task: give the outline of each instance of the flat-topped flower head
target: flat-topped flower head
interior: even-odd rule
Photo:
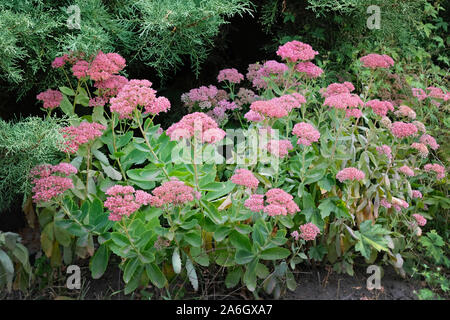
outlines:
[[[347,118],[351,118],[353,117],[357,119],[361,117],[362,115],[362,111],[360,109],[356,108],[348,108],[350,109],[346,109],[346,112],[345,117]]]
[[[446,101],[448,100],[447,96],[448,97],[441,88],[431,86],[426,89],[429,91],[428,96],[429,98],[433,98],[442,100]]]
[[[48,165],[50,164],[39,165],[33,168],[30,173],[32,179],[31,183],[34,185],[32,189],[33,197],[32,195],[33,202],[37,203],[42,202],[47,202],[62,194],[69,189],[73,188],[73,184],[72,180],[69,176],[77,173],[77,169],[69,163],[61,163],[57,165]]]
[[[405,138],[416,134],[418,130],[416,126],[414,124],[410,123],[406,123],[397,121],[392,124],[390,130],[391,128],[391,133],[397,138]]]
[[[235,102],[239,108],[246,104],[250,104],[255,101],[259,99],[258,95],[253,91],[249,89],[243,88],[241,87],[238,92],[235,98]]]
[[[87,69],[87,74],[91,79],[95,81],[106,80],[114,74],[118,73],[125,67],[126,63],[125,59],[116,53],[104,53],[100,51],[91,63],[88,70]]]
[[[418,214],[414,214],[411,216],[413,216],[419,226],[425,226],[427,222],[427,221],[422,215]]]
[[[275,75],[274,83],[281,85],[283,84],[283,74],[289,70],[287,66],[274,60],[269,60],[262,65],[258,67],[257,71],[253,71],[248,73],[247,76],[251,82],[252,81],[253,86],[259,89],[267,88],[267,82],[265,78],[272,76],[270,75]]]
[[[258,194],[253,194],[244,202],[244,206],[253,212],[259,212],[264,210],[264,195]]]
[[[153,115],[157,115],[162,112],[166,112],[170,109],[171,105],[169,100],[165,97],[159,97],[155,99],[147,105],[146,105],[143,113],[149,113]]]
[[[345,82],[343,83],[334,83],[330,84],[327,88],[323,88],[320,90],[321,94],[324,98],[331,97],[329,96],[346,93],[351,93],[355,88],[351,82]]]
[[[314,59],[318,52],[312,49],[312,47],[308,44],[303,43],[299,41],[294,40],[286,43],[278,48],[277,52],[276,52],[278,56],[285,60],[292,62],[296,62],[299,60],[306,61]]]
[[[98,123],[83,122],[78,126],[71,126],[63,128],[59,131],[63,134],[64,142],[63,152],[75,153],[78,149],[80,145],[90,142],[94,141],[98,137],[102,136],[103,132],[106,128],[106,127]]]
[[[423,89],[419,88],[412,88],[412,90],[413,96],[414,96],[420,101],[421,101],[427,98],[427,94],[426,93]]]
[[[182,205],[200,198],[200,194],[194,191],[193,187],[187,186],[184,182],[174,179],[169,181],[165,182],[160,186],[154,189],[151,193],[158,199],[154,199],[152,205],[159,207],[166,204]]]
[[[320,137],[320,132],[316,129],[310,124],[308,123],[302,122],[294,125],[292,132],[292,133],[298,137],[298,139],[297,143],[302,145],[309,146],[314,142],[318,141]]]
[[[381,145],[383,146],[376,147],[376,149],[379,154],[383,154],[385,155],[390,159],[392,158],[391,149],[388,145]]]
[[[244,76],[240,73],[239,73],[237,69],[233,68],[229,68],[231,69],[224,69],[220,71],[218,76],[217,78],[219,82],[226,81],[231,82],[229,83],[234,83],[236,84],[241,82],[244,78]]]
[[[226,134],[223,130],[219,128],[215,120],[206,114],[199,112],[194,112],[196,113],[189,114],[185,116],[178,122],[169,127],[166,132],[167,135],[170,136],[171,140],[179,140],[183,138],[190,139],[194,137],[198,137],[202,142],[210,143],[214,143],[219,141],[223,139]]]
[[[265,195],[266,195],[266,201],[269,205],[273,205],[283,207],[287,213],[291,214],[291,215],[296,213],[300,211],[299,207],[297,205],[293,200],[292,196],[283,190],[278,188],[274,188],[267,191]],[[273,215],[275,207],[270,207],[269,211],[271,211],[269,215]],[[279,214],[285,215],[282,209]]]
[[[438,179],[441,179],[445,177],[445,167],[441,166],[443,165],[435,164],[427,164],[424,166],[424,170],[428,172],[432,171],[436,173]]]
[[[264,116],[259,113],[252,110],[249,110],[243,117],[249,121],[254,122],[260,122],[264,120]]]
[[[100,81],[96,81],[93,86],[99,89],[99,96],[106,98],[108,98],[116,96],[121,89],[128,83],[128,79],[123,76],[119,75],[112,75],[112,76],[105,80]]]
[[[428,145],[431,149],[436,150],[440,147],[440,146],[432,136],[428,134],[423,134],[420,139],[420,142],[423,144]]]
[[[280,158],[284,158],[284,157],[290,152],[288,151],[293,149],[292,143],[288,140],[275,140],[272,139],[267,143],[266,147],[269,153],[276,156]]]
[[[72,67],[72,72],[75,77],[79,79],[80,79],[88,77],[89,64],[87,61],[83,60],[78,60]]]
[[[321,76],[324,70],[317,66],[313,63],[308,61],[309,62],[301,62],[297,64],[295,68],[297,72],[305,73],[306,77],[309,78],[317,78]]]
[[[141,190],[136,191],[132,186],[115,185],[109,188],[105,193],[107,195],[107,199],[104,203],[104,207],[108,209],[110,212],[108,219],[112,221],[119,221],[125,216],[129,217],[133,213],[137,211],[142,205],[147,205],[152,202],[153,196]]]
[[[43,107],[46,109],[53,109],[59,106],[60,105],[63,98],[63,96],[61,92],[57,90],[53,90],[49,89],[45,91],[40,93],[36,96],[37,99],[43,101]]]
[[[414,176],[415,174],[413,170],[409,167],[405,165],[401,167],[400,166],[399,171],[407,176]]]
[[[424,158],[428,156],[429,152],[427,146],[425,144],[421,143],[412,143],[410,147],[418,151],[420,156]]]
[[[387,101],[380,101],[379,99],[376,99],[366,102],[365,106],[370,107],[373,111],[376,114],[380,116],[384,117],[387,115],[388,111],[394,111],[394,108],[391,102]]]
[[[407,117],[413,120],[416,118],[416,114],[414,110],[413,110],[409,107],[405,105],[401,105],[395,113],[396,116],[400,116]]]
[[[120,90],[116,97],[110,99],[110,103],[111,103],[110,107],[111,111],[119,114],[119,118],[122,119],[126,118],[131,119],[134,111],[138,106],[144,107],[148,106],[152,104],[156,98],[156,91],[151,88],[152,83],[147,80],[139,80],[133,79],[123,86]]]
[[[336,177],[341,183],[347,180],[351,181],[358,180],[362,180],[366,177],[365,176],[364,172],[356,168],[352,167],[348,167],[340,171],[336,174]]]
[[[66,60],[64,56],[68,56],[66,55],[65,55],[61,57],[56,57],[52,63],[52,65],[51,63],[52,68],[60,68],[64,66],[66,62]]]
[[[359,96],[355,94],[345,93],[340,93],[342,94],[337,94],[329,96],[326,98],[323,105],[339,109],[356,108],[363,105],[364,104]]]
[[[235,173],[234,174],[230,179],[233,183],[244,186],[251,189],[255,189],[257,188],[259,183],[258,179],[254,176],[252,172],[246,169],[236,169]]]
[[[300,230],[300,237],[306,241],[311,241],[315,239],[320,232],[320,229],[314,224],[310,222],[300,226],[299,228]]]
[[[420,198],[420,200],[423,196],[422,193],[418,190],[412,190],[412,198]]]
[[[363,66],[369,68],[373,69],[380,68],[389,68],[394,65],[394,60],[389,56],[385,54],[381,55],[372,53],[360,58],[360,62],[361,61]]]
[[[413,121],[412,123],[415,125],[418,130],[419,131],[423,133],[426,133],[427,131],[425,126],[422,122],[418,121]]]

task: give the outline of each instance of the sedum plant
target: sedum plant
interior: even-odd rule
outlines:
[[[312,62],[318,53],[308,44],[293,40],[279,47],[277,53],[282,62],[272,60],[250,66],[246,77],[253,88],[252,100],[237,96],[245,77],[236,70],[226,69],[217,78],[223,85],[223,92],[212,86],[189,92],[183,99],[187,107],[194,111],[164,130],[153,123],[154,117],[170,110],[170,101],[158,95],[148,80],[128,79],[121,75],[127,62],[119,54],[99,52],[95,57],[65,55],[52,62],[56,68],[67,74],[71,71],[76,80],[40,96],[49,113],[56,107],[68,115],[84,114],[62,130],[67,160],[59,164],[41,164],[33,169],[33,195],[42,229],[42,248],[55,266],[72,261],[76,257],[91,257],[90,268],[94,278],[102,277],[112,254],[120,257],[126,294],[150,283],[167,290],[177,274],[189,281],[196,292],[204,287],[203,277],[217,266],[223,268],[226,288],[232,288],[241,283],[257,296],[261,289],[278,298],[286,289],[295,290],[296,282],[293,272],[302,264],[331,263],[336,271],[353,274],[354,259],[361,258],[371,265],[375,261],[391,265],[404,276],[403,262],[410,259],[424,228],[433,216],[427,212],[427,195],[434,186],[446,180],[445,167],[428,158],[439,146],[416,116],[413,105],[399,105],[379,99],[379,85],[395,63],[390,56],[378,54],[365,55],[357,62],[364,91],[356,94],[352,82],[332,83],[322,88],[320,78],[324,71]],[[226,117],[236,116],[242,127],[231,130],[215,108],[221,108]],[[447,104],[449,94],[440,89],[438,101]],[[225,108],[233,103],[240,108]]]

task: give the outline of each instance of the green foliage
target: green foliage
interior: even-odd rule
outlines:
[[[42,119],[37,117],[29,117],[16,122],[6,122],[0,119],[0,211],[4,210],[12,205],[13,201],[21,201],[21,197],[25,201],[30,195],[31,187],[29,179],[29,172],[35,166],[42,163],[54,163],[59,162],[62,158],[63,154],[58,147],[63,140],[62,136],[59,131],[61,127],[67,124],[66,120],[55,118]]]
[[[226,19],[236,15],[250,12],[249,0],[176,0],[137,0],[115,1],[87,0],[64,1],[22,0],[1,0],[0,5],[0,27],[3,31],[0,35],[0,78],[8,83],[8,89],[15,88],[21,95],[34,87],[54,86],[63,77],[52,71],[51,64],[54,58],[69,50],[84,52],[89,55],[94,54],[101,50],[105,52],[119,51],[128,61],[132,68],[141,68],[143,63],[153,67],[161,78],[167,78],[183,63],[183,59],[189,58],[196,73],[213,46],[214,37],[218,32],[221,25],[227,23]],[[80,13],[80,29],[69,28],[67,22],[75,12],[67,12],[68,6],[78,6]]]

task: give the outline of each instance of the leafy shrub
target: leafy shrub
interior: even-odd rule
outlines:
[[[43,120],[38,117],[31,117],[15,122],[6,122],[0,119],[0,212],[9,207],[15,201],[21,201],[25,202],[30,194],[31,188],[29,173],[32,168],[41,163],[55,163],[61,161],[63,154],[58,147],[58,143],[62,143],[63,138],[59,131],[60,128],[67,125],[67,121],[56,118],[50,118]]]
[[[164,131],[152,122],[154,117],[169,110],[170,102],[156,93],[148,80],[129,80],[119,75],[126,63],[118,54],[101,52],[91,59],[66,56],[56,61],[59,69],[74,67],[77,83],[59,87],[60,93],[45,95],[44,105],[55,108],[55,98],[66,115],[87,114],[63,129],[68,160],[57,165],[42,164],[32,170],[34,195],[42,230],[42,248],[55,266],[71,262],[74,257],[91,257],[90,266],[93,278],[100,278],[105,271],[111,254],[120,256],[126,294],[150,282],[160,288],[169,288],[169,283],[179,274],[189,281],[195,291],[202,289],[202,277],[217,265],[225,270],[225,284],[229,289],[241,283],[257,295],[261,288],[278,298],[286,288],[294,291],[296,284],[293,272],[299,264],[332,263],[336,271],[352,274],[354,260],[361,257],[368,263],[390,264],[404,276],[404,260],[411,260],[424,226],[436,217],[427,211],[427,198],[433,187],[446,181],[445,167],[427,158],[439,147],[431,136],[425,136],[425,126],[416,119],[418,100],[399,106],[394,102],[379,100],[385,79],[390,76],[395,61],[387,55],[368,54],[356,62],[362,91],[355,95],[355,86],[349,82],[322,85],[322,70],[310,61],[319,53],[308,45],[294,40],[283,45],[276,52],[285,62],[270,61],[249,66],[248,77],[259,99],[240,105],[239,114],[249,121],[238,131],[225,131],[218,125],[224,123],[202,112],[190,113]],[[217,78],[225,81],[223,99],[218,99],[216,90],[209,88],[206,95],[190,94],[184,99],[189,108],[216,108],[220,101],[236,104],[237,84],[243,85],[243,76],[228,70]],[[425,94],[445,105],[449,94],[440,89],[438,94]]]
[[[197,0],[184,1],[158,0],[153,1],[135,0],[120,1],[80,0],[73,1],[9,0],[0,2],[0,26],[3,31],[0,37],[1,48],[0,53],[0,78],[8,82],[8,88],[15,87],[21,95],[33,87],[52,86],[63,79],[51,71],[50,63],[60,53],[69,51],[81,51],[89,55],[95,54],[100,50],[121,52],[139,69],[143,63],[155,68],[160,77],[165,78],[182,64],[183,59],[189,58],[194,69],[198,72],[202,61],[206,58],[213,44],[213,38],[218,32],[220,26],[226,23],[225,19],[235,15],[249,12],[249,0],[234,0],[230,1],[218,0],[201,1]],[[67,22],[76,11],[66,12],[68,6],[78,6],[80,14],[80,28],[69,28]],[[41,49],[45,43],[45,50]]]

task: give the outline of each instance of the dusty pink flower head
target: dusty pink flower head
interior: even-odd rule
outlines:
[[[366,102],[365,106],[367,106],[371,108],[375,114],[379,115],[383,117],[387,115],[388,111],[394,111],[394,108],[391,102],[387,101],[381,101],[377,99],[376,99]]]
[[[350,108],[346,110],[346,114],[345,116],[346,118],[350,118],[353,117],[357,119],[361,117],[362,115],[362,111],[360,109],[356,108]]]
[[[412,90],[413,96],[414,96],[420,101],[421,101],[427,98],[427,94],[426,93],[423,89],[419,88],[412,88]]]
[[[292,133],[298,137],[298,141],[297,143],[302,145],[309,146],[314,142],[318,141],[320,137],[320,132],[316,129],[310,124],[308,123],[302,122],[294,125],[292,132]]]
[[[420,142],[424,144],[429,146],[431,149],[436,150],[440,147],[440,146],[432,136],[427,134],[423,134],[420,139]]]
[[[275,75],[276,77],[274,81],[275,83],[280,85],[283,84],[283,74],[288,71],[288,67],[284,64],[273,60],[269,60],[259,67],[255,73],[250,76],[254,79],[251,80],[254,87],[259,88],[257,89],[267,88],[267,83],[265,79],[271,75]],[[249,74],[246,75],[249,77]]]
[[[422,215],[418,214],[414,214],[411,216],[413,216],[419,226],[425,226],[427,222],[427,221]]]
[[[414,110],[413,110],[409,107],[405,105],[401,105],[395,113],[395,115],[400,116],[408,117],[408,118],[412,119],[412,120],[416,118],[416,114]]]
[[[295,40],[286,43],[278,48],[277,53],[278,57],[279,56],[283,59],[291,62],[295,62],[299,60],[305,61],[312,60],[319,53],[316,51],[314,51],[310,45]]]
[[[244,206],[253,212],[259,212],[263,210],[264,210],[264,195],[257,194],[253,194],[244,202]]]
[[[126,118],[131,119],[134,111],[138,106],[145,107],[151,105],[154,101],[156,97],[155,95],[156,91],[151,88],[152,83],[147,80],[137,80],[133,79],[123,86],[120,90],[116,97],[110,99],[110,104],[111,102],[110,108],[112,112],[116,112],[119,114],[119,118],[122,119]],[[167,107],[167,104],[162,104],[157,106],[163,106]],[[149,108],[153,110],[150,106]]]
[[[406,123],[397,121],[393,123],[390,129],[391,129],[391,133],[397,138],[403,138],[411,136],[416,134],[418,130],[416,126],[414,124],[410,123]]]
[[[430,98],[434,98],[438,99],[445,100],[446,95],[445,94],[442,89],[437,87],[431,86],[426,89],[429,90],[428,97]]]
[[[108,219],[112,221],[119,221],[125,216],[129,217],[133,213],[137,211],[142,205],[147,205],[151,203],[153,196],[141,190],[137,191],[131,186],[116,185],[109,188],[106,192],[107,198],[103,205],[110,211]]]
[[[257,188],[259,183],[258,179],[254,176],[252,172],[246,169],[236,169],[235,173],[234,174],[230,179],[233,183],[244,186],[251,189],[255,189]]]
[[[420,156],[424,158],[428,156],[429,152],[427,146],[425,144],[421,143],[412,143],[411,146],[411,148],[416,149],[419,153]]]
[[[421,198],[423,197],[422,193],[418,190],[412,190],[412,198]]]
[[[105,97],[112,97],[117,95],[120,89],[121,89],[128,83],[128,79],[123,76],[117,75],[112,75],[112,76],[105,80],[100,81],[96,81],[93,86],[99,89],[99,95]]]
[[[383,145],[379,147],[376,147],[376,149],[379,154],[383,154],[387,156],[390,160],[392,158],[391,149],[388,145]]]
[[[61,92],[57,90],[53,90],[49,89],[45,91],[40,93],[36,96],[37,99],[42,101],[44,102],[43,106],[45,109],[50,108],[48,109],[53,109],[59,106],[63,98],[63,96]]]
[[[195,192],[193,188],[184,184],[184,182],[174,179],[169,181],[165,182],[160,186],[156,188],[152,191],[153,195],[158,199],[153,201],[152,205],[159,207],[165,204],[182,205],[188,202],[192,202],[195,198],[200,199],[200,193]]]
[[[293,149],[293,147],[290,141],[288,140],[270,140],[267,144],[266,149],[267,147],[268,152],[280,158],[284,158],[284,157],[290,152],[288,151]]]
[[[359,96],[355,94],[347,93],[340,93],[342,94],[337,94],[329,96],[326,98],[323,105],[339,109],[356,108],[363,105],[364,104]]]
[[[300,62],[300,63],[296,65],[295,69],[299,72],[305,73],[307,78],[317,78],[321,76],[324,70],[317,66],[313,63],[308,61],[309,62]]]
[[[340,171],[336,174],[336,177],[341,183],[347,180],[361,180],[365,178],[365,176],[364,172],[356,168],[352,167],[348,167]]]
[[[438,164],[427,164],[424,166],[424,170],[428,172],[433,171],[437,174],[437,178],[440,179],[444,178],[445,176],[445,167],[442,166]]]
[[[52,68],[60,68],[64,66],[66,61],[65,57],[63,56],[61,57],[56,57],[52,63]],[[66,54],[65,56],[67,56]]]
[[[264,207],[264,212],[268,214],[270,216],[275,216],[282,215],[286,216],[287,214],[287,209],[283,206],[276,204],[270,204]]]
[[[394,62],[392,58],[387,55],[383,54],[384,55],[374,54],[373,53],[360,58],[360,60],[364,67],[371,68],[371,69],[380,68],[389,68],[394,65]]]
[[[218,76],[217,78],[219,82],[226,81],[230,82],[231,83],[240,83],[244,78],[245,77],[234,68],[229,68],[231,69],[224,69],[220,71]]]
[[[310,222],[300,226],[299,228],[300,230],[300,237],[306,241],[311,241],[315,239],[320,232],[320,229],[314,224]]]
[[[350,93],[355,89],[352,83],[350,82],[346,82],[342,83],[334,83],[330,84],[327,88],[322,88],[320,91],[322,96],[325,98],[329,97],[333,95],[341,94],[346,93]]]
[[[299,235],[298,230],[297,232],[296,230],[292,232],[291,235],[296,241],[298,241],[300,237],[300,233]]]
[[[248,69],[248,71],[246,75],[247,79],[251,82],[255,79],[257,75],[257,71],[262,68],[262,65],[258,63],[253,63],[255,64],[249,64],[247,71]]]
[[[156,115],[162,112],[166,112],[170,109],[171,105],[169,100],[167,98],[163,97],[158,97],[151,102],[147,105],[145,107],[144,113],[149,113],[153,115]]]
[[[422,122],[418,121],[413,121],[412,123],[417,127],[418,131],[423,132],[421,133],[426,133],[427,131],[425,126]]]
[[[238,92],[235,98],[235,103],[240,107],[245,104],[250,104],[255,101],[258,100],[259,97],[255,94],[255,92],[249,89],[243,88],[241,87]]]
[[[266,101],[261,100],[255,101],[250,105],[250,109],[255,112],[265,117],[274,118],[280,118],[284,117],[288,115],[288,111],[276,100],[273,99]]]
[[[386,198],[384,198],[380,200],[380,205],[388,209],[392,207],[391,203],[388,202]]]
[[[83,60],[78,60],[72,67],[72,71],[73,75],[79,79],[87,77],[88,75],[87,73],[89,68],[89,64],[87,61]]]
[[[249,110],[244,116],[248,121],[255,122],[259,122],[263,120],[264,120],[264,116],[263,116],[259,113],[252,110]]]
[[[194,137],[198,135],[202,142],[212,143],[217,142],[223,139],[225,135],[225,133],[222,129],[218,128],[216,121],[209,116],[204,113],[198,112],[194,112],[196,113],[189,114],[185,116],[178,122],[169,127],[166,132],[167,135],[170,136],[171,140],[178,140],[184,138],[189,139]]]
[[[71,126],[63,128],[60,130],[65,140],[63,148],[65,152],[74,153],[77,151],[80,145],[90,142],[94,140],[98,137],[102,136],[103,132],[106,128],[106,127],[98,123],[83,122],[78,126]]]
[[[405,200],[392,197],[392,205],[396,211],[401,211],[402,207],[403,208],[405,209],[409,207],[409,205]]]
[[[266,201],[269,205],[265,207],[265,212],[267,210],[269,215],[279,215],[277,214],[286,215],[287,212],[292,215],[300,211],[299,207],[297,205],[293,200],[292,196],[283,190],[278,188],[274,188],[267,191],[265,195],[266,195]],[[276,208],[280,207],[284,209]],[[266,208],[271,206],[269,209]],[[278,214],[276,213],[279,209]]]
[[[87,74],[93,81],[105,80],[113,75],[118,73],[125,67],[126,63],[125,59],[116,53],[108,53],[106,54],[100,51],[91,63],[87,72]]]
[[[69,163],[61,163],[57,165],[48,165],[50,164],[39,165],[33,168],[30,173],[32,179],[31,183],[34,184],[32,190],[33,196],[32,198],[35,203],[43,202],[47,202],[56,197],[62,194],[69,189],[73,188],[73,184],[72,180],[69,176],[77,173],[77,169]]]
[[[415,174],[413,170],[409,167],[405,165],[401,167],[400,166],[399,171],[407,176],[414,176]]]

